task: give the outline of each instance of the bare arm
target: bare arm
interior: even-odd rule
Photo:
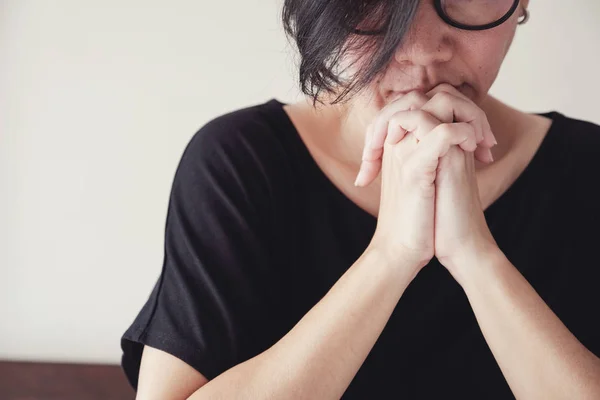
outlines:
[[[484,336],[515,396],[519,399],[600,399],[600,359],[583,346],[545,303],[521,274],[506,258],[499,249],[465,261],[458,280],[466,292]]]
[[[332,288],[298,323],[291,331],[266,351],[228,370],[207,383],[205,378],[186,364],[170,355],[151,349],[149,358],[145,351],[140,372],[138,399],[171,398],[185,398],[191,391],[196,390],[190,398],[195,400],[208,399],[339,399],[347,388],[381,333],[403,292],[419,271],[411,265],[388,261],[379,251],[367,250],[344,274]]]
[[[176,357],[166,352],[146,345],[143,351],[139,374],[136,399],[151,400],[165,400],[186,399],[199,388],[206,384],[208,380],[204,376],[189,365]]]
[[[415,268],[387,261],[377,251],[366,251],[348,270],[331,289],[299,322],[292,330],[273,346],[259,355],[226,371],[197,391],[190,399],[229,399],[233,398],[260,399],[340,399],[377,340],[402,294],[417,273]]]

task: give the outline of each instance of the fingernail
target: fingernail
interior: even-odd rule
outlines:
[[[372,136],[371,132],[373,128],[372,124],[370,124],[367,128],[365,132],[366,142],[365,140],[365,145],[367,148],[370,144],[372,137]]]
[[[365,178],[365,171],[361,168],[356,179],[354,183],[355,186],[362,186],[363,182]]]
[[[490,162],[493,162],[494,160],[491,150],[492,149],[488,149],[488,158]]]
[[[368,150],[368,146],[365,146],[363,149],[362,156],[362,160],[365,160],[367,155]]]
[[[494,145],[497,145],[498,143],[495,137],[493,135]]]

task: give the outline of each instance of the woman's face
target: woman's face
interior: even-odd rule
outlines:
[[[447,24],[438,16],[432,1],[421,1],[415,19],[403,45],[399,47],[387,68],[379,77],[349,100],[349,107],[360,114],[360,119],[368,120],[396,97],[408,91],[420,89],[426,92],[443,82],[450,83],[476,103],[480,104],[484,100],[498,73],[501,65],[513,39],[519,18],[528,4],[528,0],[524,0],[509,20],[494,28],[481,31],[470,31],[458,29]]]

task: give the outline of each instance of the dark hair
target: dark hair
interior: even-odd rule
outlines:
[[[366,86],[385,69],[405,36],[417,10],[420,0],[284,0],[282,19],[285,32],[295,43],[300,54],[299,81],[301,91],[313,98],[313,106],[318,100],[321,92],[335,93],[338,88],[342,89],[332,104],[340,102],[350,94],[361,90]],[[342,79],[341,75],[350,65],[341,70],[340,62],[345,54],[355,53],[360,56],[354,62],[363,61],[361,67],[347,80]]]

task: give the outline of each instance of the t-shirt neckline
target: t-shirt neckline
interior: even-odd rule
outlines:
[[[519,189],[526,185],[528,181],[534,177],[536,172],[543,168],[544,160],[555,145],[559,130],[563,123],[565,116],[557,111],[549,111],[533,114],[550,118],[552,122],[548,130],[529,163],[510,186],[490,205],[484,211],[484,215],[488,218],[493,214],[507,202],[518,193]],[[374,219],[377,218],[361,208],[349,199],[327,176],[321,169],[314,159],[289,116],[283,107],[288,103],[284,103],[273,97],[264,105],[271,106],[278,111],[281,120],[289,129],[292,134],[293,141],[299,152],[300,158],[301,156],[312,171],[312,173],[328,191],[332,191],[339,197],[341,196],[346,201],[351,203],[356,209]]]

